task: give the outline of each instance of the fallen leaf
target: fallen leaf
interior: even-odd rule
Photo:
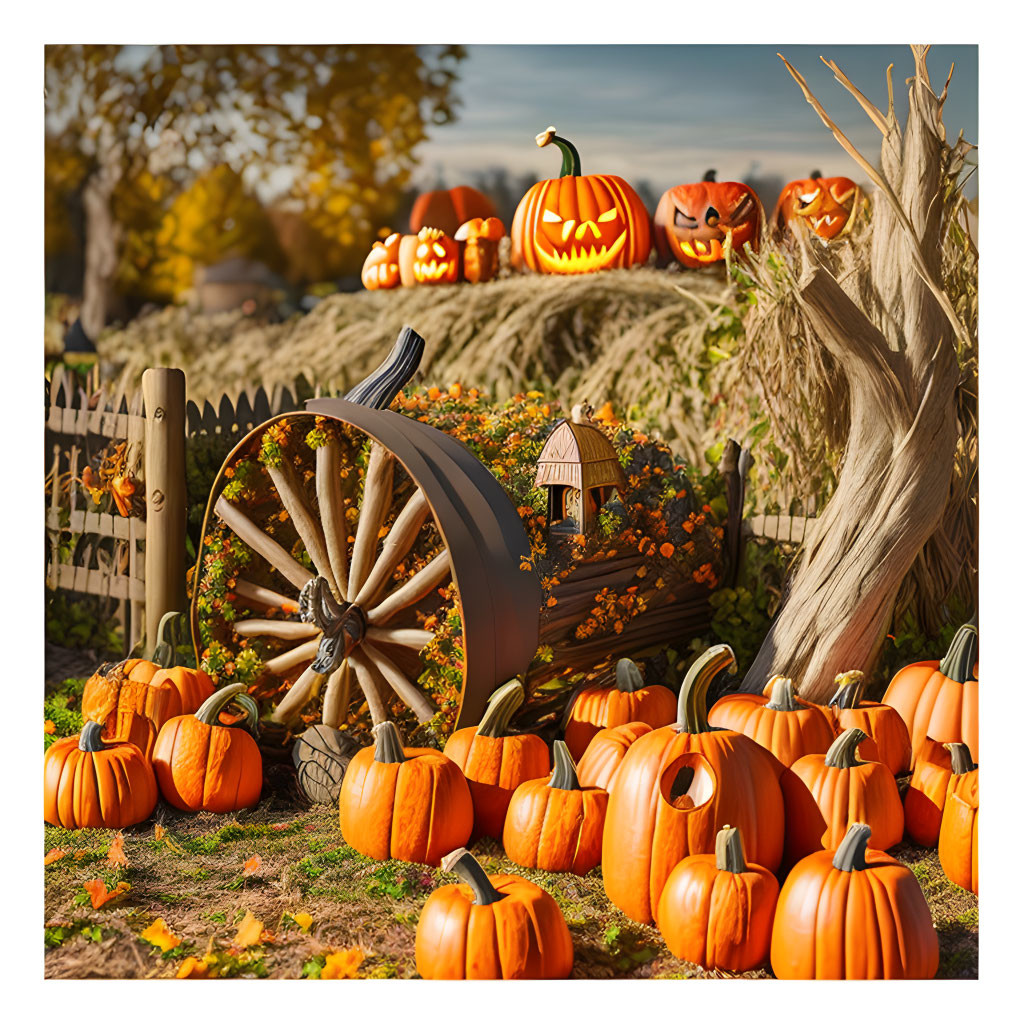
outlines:
[[[251,911],[247,911],[238,928],[233,944],[240,948],[244,948],[261,943],[265,932],[263,922],[254,917]]]
[[[181,979],[209,979],[209,964],[203,959],[198,958],[194,956],[188,956],[181,964],[176,974],[176,978]]]
[[[242,877],[249,877],[257,873],[260,869],[262,865],[262,859],[259,854],[255,854],[245,861],[242,872]]]
[[[69,851],[62,848],[53,848],[45,854],[44,861],[44,866],[55,862],[61,859],[67,855]]]
[[[90,897],[92,908],[98,909],[111,900],[121,895],[130,889],[130,884],[124,881],[118,882],[113,890],[108,890],[105,882],[100,879],[93,879],[84,883],[83,887]]]
[[[75,860],[79,860],[85,857],[90,851],[84,850],[80,850],[75,852],[73,856]]]
[[[119,831],[114,837],[109,848],[107,856],[107,860],[113,867],[127,867],[128,860],[123,848],[124,844],[124,838],[123,833]]]
[[[161,824],[157,823],[154,829],[154,838],[158,841],[163,839],[166,835],[166,831]]]
[[[364,953],[358,946],[329,953],[326,957],[325,964],[320,974],[320,979],[347,979],[356,977],[358,969],[365,958]]]
[[[157,918],[150,926],[140,933],[140,938],[158,947],[165,952],[180,945],[181,940],[170,931],[163,918]]]
[[[298,912],[291,915],[293,920],[297,923],[304,932],[308,931],[312,923],[313,919],[311,915],[305,912]]]

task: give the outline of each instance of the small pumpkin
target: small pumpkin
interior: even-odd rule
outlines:
[[[262,757],[254,736],[258,731],[259,710],[241,682],[216,690],[195,713],[171,718],[160,729],[153,752],[152,762],[162,796],[175,807],[186,811],[224,813],[252,806],[259,802],[262,786]],[[229,725],[222,723],[221,714],[233,702],[243,714]]]
[[[457,186],[450,189],[431,190],[420,194],[414,202],[410,215],[410,232],[415,235],[424,227],[436,228],[452,237],[461,225],[470,220],[496,218],[497,211],[492,201],[478,190],[469,186]]]
[[[123,828],[140,822],[151,816],[157,801],[157,785],[151,765],[135,744],[127,741],[105,742],[102,737],[103,726],[99,722],[85,721],[80,735],[59,739],[50,746],[44,757],[44,821],[67,829],[88,828]]]
[[[399,233],[392,233],[384,241],[375,241],[362,267],[361,280],[364,287],[368,290],[389,289],[397,287],[402,283],[399,268],[399,253],[402,237]]]
[[[437,866],[444,855],[468,840],[473,824],[472,799],[465,779],[457,764],[433,748],[404,748],[400,734],[393,722],[384,721],[375,728],[375,746],[364,748],[353,756],[345,773],[340,792],[340,827],[344,840],[360,853],[378,860],[396,859]]]
[[[912,871],[887,854],[867,847],[871,832],[869,825],[853,822],[836,851],[824,850],[810,854],[795,865],[781,889],[773,925],[770,958],[775,977],[787,980],[830,979],[836,980],[931,979],[938,968],[939,952],[938,941],[927,902]]]
[[[437,228],[424,227],[415,235],[404,236],[399,245],[399,272],[403,286],[456,283],[461,277],[461,258],[460,243]]]
[[[582,174],[578,151],[569,141],[558,136],[553,126],[535,136],[538,147],[554,144],[563,153],[560,177],[537,182],[527,191],[516,209],[511,230],[511,262],[514,267],[543,273],[576,274],[643,264],[650,254],[650,216],[640,197],[624,179],[615,175]]]
[[[662,891],[658,908],[658,926],[670,951],[677,957],[707,969],[740,972],[753,969],[765,961],[769,955],[773,920],[780,887],[774,875],[764,867],[746,862],[740,829],[725,825],[717,834],[714,854],[697,854],[684,858],[671,872]]]
[[[604,789],[610,792],[622,761],[631,745],[642,736],[652,731],[652,726],[642,722],[632,722],[624,725],[603,729],[596,734],[589,744],[577,767],[577,772],[581,785]]]
[[[496,276],[499,266],[499,243],[505,234],[505,227],[496,216],[485,219],[478,217],[463,223],[454,234],[455,241],[463,243],[462,254],[462,271],[464,279],[470,283],[480,283],[489,281]]]
[[[962,888],[978,893],[978,836],[979,786],[978,767],[971,761],[968,748],[963,744],[950,744],[952,771],[943,808],[938,844],[938,852],[940,863],[947,877]]]
[[[448,854],[442,861],[442,870],[455,872],[464,882],[440,887],[429,896],[421,911],[416,931],[415,952],[418,973],[425,979],[464,980],[492,980],[515,979],[552,980],[567,978],[573,966],[573,944],[562,912],[552,897],[539,886],[516,875],[489,875],[463,847]]]
[[[564,741],[556,740],[554,744],[554,768],[549,778],[526,781],[517,788],[510,802],[504,825],[503,844],[508,858],[524,867],[583,875],[600,863],[602,839],[608,796],[603,789],[581,788],[568,747]]]
[[[474,813],[473,839],[483,836],[502,837],[506,813],[513,794],[520,784],[528,780],[546,777],[551,768],[547,745],[539,736],[532,734],[511,734],[507,731],[512,716],[525,700],[522,684],[517,680],[512,680],[495,690],[489,700],[488,707],[478,726],[458,729],[447,741],[443,752],[462,769],[469,784]]]
[[[862,203],[861,191],[855,182],[845,176],[822,178],[820,171],[813,171],[808,179],[800,179],[789,182],[782,190],[772,216],[772,221],[778,231],[807,229],[827,241],[851,231]]]
[[[894,707],[906,723],[911,737],[912,767],[925,740],[929,737],[939,743],[966,743],[975,762],[979,757],[978,732],[978,688],[977,665],[978,631],[976,622],[972,620],[958,630],[944,658],[940,661],[924,661],[904,667],[894,676],[883,697],[883,703]]]
[[[360,745],[352,738],[351,734],[321,723],[309,727],[296,739],[292,749],[292,759],[297,772],[297,781],[304,794],[314,803],[335,804],[338,800],[345,771],[353,755],[360,749]]]
[[[894,776],[883,763],[858,760],[857,748],[865,739],[864,731],[850,727],[834,741],[825,754],[811,754],[797,760],[781,779],[786,812],[786,861],[791,863],[821,848],[835,849],[852,821],[864,822],[871,827],[870,847],[885,850],[901,841],[904,828],[903,808]]]
[[[927,739],[920,749],[911,779],[904,798],[905,829],[908,836],[918,845],[933,848],[937,846],[948,787],[953,772],[950,751],[942,745]]]
[[[726,257],[724,245],[728,241],[733,251],[739,254],[747,242],[757,251],[763,214],[760,200],[748,186],[740,182],[716,182],[714,170],[707,172],[703,182],[677,185],[667,190],[660,199],[654,217],[654,238],[661,264],[677,261],[687,268],[696,269],[722,260]]]
[[[868,760],[878,761],[886,765],[895,776],[904,773],[910,768],[912,750],[909,733],[905,722],[897,710],[885,704],[861,700],[864,678],[863,672],[852,670],[836,676],[837,689],[828,706],[836,732],[841,732],[849,728],[859,728],[865,735],[859,751]]]
[[[572,705],[565,730],[565,740],[574,759],[581,759],[591,741],[601,729],[640,721],[657,728],[669,724],[675,717],[677,698],[670,688],[657,684],[645,685],[639,669],[633,661],[624,657],[617,662],[614,687],[589,687],[580,691]]]
[[[770,682],[772,695],[770,699],[758,694],[747,693],[727,694],[715,702],[708,715],[708,723],[715,727],[735,730],[749,737],[770,752],[786,767],[807,754],[826,752],[835,736],[827,716],[820,707],[797,698],[792,680],[776,675]]]

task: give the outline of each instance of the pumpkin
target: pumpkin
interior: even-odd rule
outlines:
[[[399,252],[402,236],[397,233],[392,233],[383,241],[375,241],[362,267],[361,280],[364,287],[369,290],[388,289],[397,287],[401,282],[399,267]]]
[[[832,743],[826,754],[811,754],[797,760],[781,779],[786,818],[786,862],[791,863],[821,848],[834,849],[845,835],[850,821],[864,822],[871,827],[870,846],[875,849],[887,849],[901,841],[904,827],[904,813],[895,779],[890,770],[879,762],[857,760],[857,747],[866,739],[863,730],[850,727]]]
[[[499,241],[505,234],[505,228],[501,221],[495,217],[484,219],[478,217],[463,223],[454,234],[455,241],[464,243],[462,253],[464,279],[471,283],[481,283],[493,279],[498,272],[499,260]]]
[[[511,717],[526,698],[522,685],[518,680],[512,680],[495,690],[489,700],[488,707],[478,726],[458,729],[447,741],[443,752],[462,769],[469,784],[474,816],[473,839],[483,836],[502,837],[506,813],[513,794],[522,782],[547,776],[551,769],[547,745],[539,736],[531,734],[511,735],[507,731]]]
[[[444,855],[468,841],[473,823],[472,801],[466,781],[459,767],[443,754],[433,748],[405,748],[395,723],[385,721],[375,728],[375,746],[364,748],[353,756],[343,778],[340,795],[340,827],[344,840],[360,853],[378,860],[396,859],[437,866]]]
[[[662,265],[675,260],[688,268],[695,269],[723,260],[727,240],[733,251],[740,253],[748,241],[756,252],[758,246],[763,213],[759,199],[748,186],[740,182],[716,182],[714,171],[709,171],[702,182],[674,186],[661,195],[654,217],[654,239]]]
[[[942,815],[938,844],[939,860],[944,872],[951,881],[963,888],[978,894],[978,815],[979,807],[978,768],[971,760],[968,748],[963,744],[949,744],[952,770]]]
[[[762,695],[747,693],[728,694],[718,700],[708,713],[708,722],[713,726],[741,732],[769,751],[786,767],[807,754],[826,752],[835,736],[827,715],[818,706],[796,698],[792,680],[776,675],[771,681],[772,695],[770,700]]]
[[[610,792],[602,850],[602,868],[606,893],[613,903],[633,919],[645,923],[652,922],[665,881],[676,864],[689,854],[714,852],[716,832],[728,822],[742,829],[753,860],[773,871],[780,865],[783,849],[783,802],[778,780],[781,765],[771,754],[740,732],[710,729],[705,708],[707,690],[717,673],[735,664],[734,653],[726,644],[709,648],[690,668],[681,688],[676,722],[642,735],[632,744],[623,759]]]
[[[953,772],[950,751],[940,744],[928,739],[919,752],[909,785],[904,797],[905,831],[912,840],[922,846],[933,848],[937,846],[948,787]]]
[[[828,706],[836,732],[841,732],[849,728],[858,728],[866,735],[859,750],[865,758],[885,764],[895,776],[909,771],[911,760],[911,743],[906,724],[897,710],[885,704],[861,700],[864,677],[863,672],[852,670],[836,676],[837,689]]]
[[[795,180],[787,184],[780,195],[772,216],[772,221],[778,231],[805,228],[827,241],[845,234],[851,230],[861,205],[860,188],[850,179],[842,176],[823,178],[819,171],[813,171],[808,179]]]
[[[59,739],[50,746],[44,757],[44,821],[67,829],[88,828],[123,828],[140,822],[151,816],[157,801],[157,785],[151,765],[135,744],[125,741],[105,742],[101,735],[103,727],[99,722],[85,721],[80,735]]]
[[[521,784],[512,796],[504,823],[503,842],[506,854],[512,861],[525,867],[583,875],[600,863],[602,839],[608,796],[604,789],[581,788],[567,744],[557,739],[553,744],[554,767],[550,778],[529,780]]]
[[[815,851],[795,865],[781,889],[773,925],[770,956],[772,968],[777,978],[790,980],[823,979],[932,979],[938,967],[939,947],[929,908],[918,882],[911,870],[884,852],[866,848],[872,831],[865,823],[852,823],[837,850]]]
[[[577,773],[581,785],[601,788],[610,792],[622,761],[631,745],[642,736],[652,731],[652,726],[642,722],[634,722],[615,727],[603,729],[596,734],[589,744],[577,767]]]
[[[292,759],[297,772],[297,781],[304,794],[314,803],[334,804],[339,798],[343,776],[352,757],[361,747],[350,734],[324,724],[309,726],[295,741],[292,751]]]
[[[472,219],[497,218],[497,211],[492,201],[478,190],[469,186],[458,186],[451,189],[434,190],[422,193],[415,199],[410,215],[410,232],[415,235],[424,227],[436,228],[452,237],[461,225]]]
[[[424,903],[416,929],[415,954],[418,973],[425,979],[468,980],[491,980],[514,979],[553,980],[567,978],[573,966],[573,944],[563,914],[552,897],[539,886],[516,875],[489,875],[464,848],[453,851],[442,860],[442,870],[455,872],[464,882],[437,888]]]
[[[195,713],[171,718],[160,729],[153,752],[152,761],[162,797],[181,810],[225,813],[255,805],[260,797],[262,786],[262,757],[254,736],[258,730],[259,710],[243,684],[236,683],[214,692]],[[244,713],[230,725],[221,724],[221,714],[232,702]]]
[[[432,227],[424,227],[415,235],[404,236],[399,245],[399,272],[403,286],[452,283],[459,281],[461,270],[460,244],[440,230]]]
[[[582,758],[591,740],[602,729],[635,722],[643,722],[654,727],[665,726],[674,719],[676,708],[676,696],[669,688],[656,684],[645,686],[638,667],[630,659],[619,659],[616,668],[614,687],[591,687],[581,690],[572,705],[565,730],[565,740],[574,759]]]
[[[536,136],[537,145],[542,148],[552,143],[560,149],[563,158],[560,176],[533,184],[516,208],[511,231],[511,262],[514,267],[543,273],[574,274],[643,264],[650,254],[650,217],[641,199],[625,180],[615,175],[582,175],[579,153],[571,143],[557,135],[554,126]]]
[[[883,697],[883,703],[894,707],[906,723],[911,737],[912,767],[925,740],[929,737],[939,743],[967,743],[973,760],[978,761],[978,689],[977,666],[978,631],[976,622],[972,621],[958,630],[945,657],[940,662],[925,661],[906,666],[895,674]]]
[[[746,862],[740,829],[724,826],[717,834],[714,854],[696,854],[685,858],[674,868],[666,881],[658,905],[658,924],[667,946],[676,957],[707,969],[740,972],[753,969],[768,959],[774,913],[780,887],[774,875],[764,867]]]

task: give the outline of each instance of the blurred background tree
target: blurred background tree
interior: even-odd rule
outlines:
[[[204,262],[238,254],[286,264],[289,252],[302,258],[298,268],[283,267],[292,280],[318,280],[356,273],[380,226],[393,221],[415,165],[415,149],[433,126],[454,119],[456,68],[465,55],[459,46],[353,45],[311,46],[59,46],[47,46],[45,68],[47,135],[46,199],[48,256],[71,252],[64,276],[74,276],[75,248],[81,263],[82,325],[94,338],[112,315],[123,315],[134,302],[180,295]],[[287,238],[270,245],[272,229],[284,225]],[[273,212],[255,210],[273,200]]]

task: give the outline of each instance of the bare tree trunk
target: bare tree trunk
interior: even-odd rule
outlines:
[[[861,272],[844,278],[842,286],[823,266],[809,266],[797,280],[797,302],[808,336],[818,340],[847,379],[849,428],[838,485],[797,568],[784,603],[742,686],[759,692],[771,675],[780,673],[798,680],[801,695],[813,700],[827,700],[837,673],[854,668],[869,670],[878,655],[902,581],[945,514],[958,440],[957,395],[960,374],[953,337],[962,329],[941,286],[942,215],[949,160],[941,118],[942,100],[931,88],[925,64],[926,48],[914,47],[916,74],[910,81],[910,105],[906,128],[902,133],[891,112],[884,117],[831,65],[883,132],[881,173],[858,156],[793,71],[807,97],[847,150],[855,154],[879,186],[874,199],[871,254]]]
[[[83,191],[83,205],[85,217],[85,264],[83,278],[83,299],[80,317],[82,326],[89,338],[94,341],[106,324],[113,299],[113,283],[118,264],[120,229],[114,218],[111,203],[114,190],[122,174],[121,156],[116,146],[103,149],[99,165],[87,181]]]

